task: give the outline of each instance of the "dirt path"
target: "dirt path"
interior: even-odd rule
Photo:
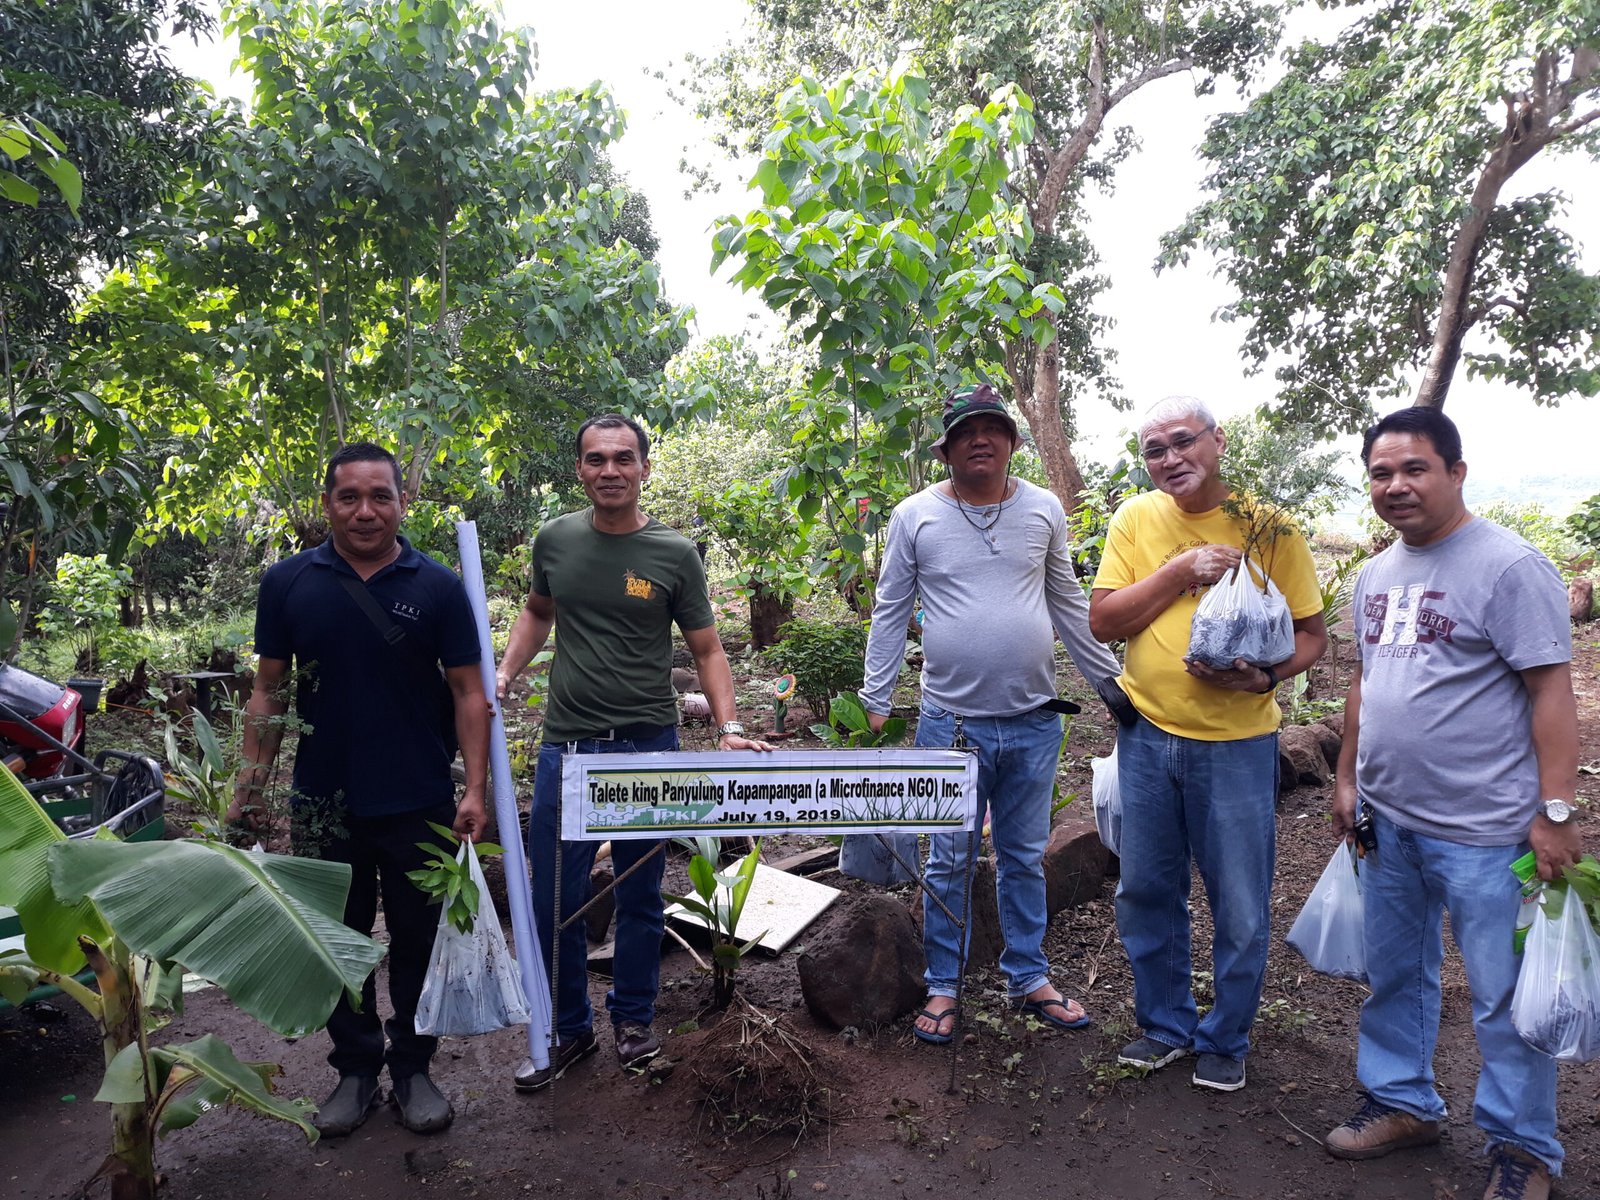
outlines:
[[[689,1070],[654,1083],[623,1077],[607,1047],[568,1074],[552,1100],[513,1093],[509,1077],[524,1048],[517,1033],[446,1042],[434,1073],[460,1114],[453,1129],[431,1140],[410,1136],[384,1111],[347,1142],[310,1146],[286,1126],[223,1112],[167,1139],[157,1150],[171,1200],[260,1197],[305,1200],[419,1197],[797,1197],[820,1194],[868,1200],[967,1195],[981,1188],[1010,1196],[1202,1197],[1469,1200],[1484,1186],[1470,1104],[1477,1067],[1467,991],[1454,955],[1448,963],[1437,1071],[1451,1114],[1442,1145],[1360,1165],[1328,1159],[1316,1141],[1359,1102],[1354,1082],[1355,1027],[1363,988],[1313,974],[1281,940],[1330,853],[1323,793],[1298,790],[1281,807],[1273,954],[1245,1090],[1226,1096],[1193,1089],[1181,1063],[1147,1079],[1130,1078],[1113,1064],[1116,1049],[1132,1034],[1128,966],[1113,931],[1110,894],[1055,918],[1048,945],[1059,982],[1084,1000],[1097,1024],[1079,1034],[1032,1034],[1006,1013],[997,979],[976,979],[971,1040],[961,1048],[956,1093],[947,1093],[950,1058],[909,1038],[906,1024],[850,1040],[811,1023],[800,1001],[792,957],[754,964],[741,986],[755,1004],[787,1015],[825,1054],[832,1123],[803,1141],[722,1139],[706,1129]],[[101,1070],[87,1022],[65,1003],[59,1018],[37,1012],[0,1014],[0,1197],[35,1200],[68,1196],[104,1153],[109,1116],[92,1098]],[[330,1084],[321,1035],[293,1044],[262,1030],[210,990],[192,996],[186,1013],[164,1036],[180,1039],[216,1030],[244,1057],[282,1062],[284,1094],[321,1096]],[[1561,1070],[1561,1134],[1569,1155],[1563,1197],[1600,1197],[1600,1064]],[[671,1030],[696,1017],[709,988],[681,951],[664,959],[660,1029]],[[1600,758],[1597,632],[1580,631],[1576,669],[1585,758]],[[1103,747],[1109,729],[1085,716],[1075,730],[1072,751],[1080,755]],[[1197,972],[1208,971],[1206,908],[1196,889]],[[1591,808],[1583,814],[1590,850],[1600,850],[1600,826]],[[1087,772],[1078,763],[1071,781],[1087,797]],[[1592,803],[1600,788],[1583,779]]]

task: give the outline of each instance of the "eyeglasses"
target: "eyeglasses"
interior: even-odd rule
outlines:
[[[1140,452],[1145,462],[1151,464],[1159,463],[1171,452],[1182,458],[1192,448],[1203,434],[1213,431],[1208,429],[1199,434],[1177,434],[1169,444],[1154,444],[1143,447]]]

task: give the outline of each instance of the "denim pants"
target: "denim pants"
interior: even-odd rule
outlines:
[[[1450,842],[1404,829],[1374,812],[1379,850],[1365,859],[1361,870],[1370,994],[1361,1012],[1357,1074],[1362,1087],[1379,1102],[1426,1120],[1442,1120],[1447,1109],[1434,1087],[1433,1061],[1441,1007],[1440,970],[1443,957],[1442,912],[1448,909],[1452,933],[1466,966],[1475,1031],[1482,1060],[1475,1097],[1474,1120],[1492,1143],[1509,1143],[1529,1151],[1559,1175],[1564,1151],[1556,1136],[1556,1061],[1525,1044],[1511,1023],[1511,1003],[1522,959],[1513,952],[1512,933],[1519,906],[1520,884],[1508,867],[1527,850],[1527,844],[1485,847]]]
[[[1048,966],[1041,947],[1047,916],[1042,858],[1049,837],[1051,799],[1062,733],[1058,714],[1031,711],[1020,716],[963,718],[963,733],[978,759],[977,819],[981,824],[987,804],[996,859],[996,891],[1000,923],[1005,945],[999,961],[1011,998],[1019,998],[1048,982]],[[964,948],[962,933],[938,905],[924,895],[925,977],[930,995],[955,997]],[[955,915],[964,916],[968,833],[932,835],[924,882]],[[951,747],[956,715],[924,700],[914,743],[920,747]],[[964,932],[970,937],[970,918]]]
[[[1116,897],[1117,923],[1134,978],[1136,1020],[1146,1036],[1164,1044],[1241,1059],[1249,1050],[1249,1034],[1263,991],[1270,938],[1270,897],[1275,861],[1275,807],[1277,787],[1277,733],[1233,741],[1203,741],[1170,734],[1141,717],[1118,735],[1118,774],[1122,805],[1121,874]],[[1191,979],[1190,856],[1201,873],[1213,917],[1214,1004],[1203,1020],[1199,1018]]]
[[[652,1022],[659,981],[664,906],[661,893],[665,856],[659,853],[615,888],[615,949],[612,986],[605,1001],[614,1025],[631,1020],[648,1026]],[[677,727],[668,727],[656,737],[640,740],[584,740],[573,743],[542,743],[539,753],[529,834],[534,916],[547,971],[551,971],[554,918],[555,853],[558,833],[557,810],[561,786],[561,756],[566,753],[595,754],[673,751],[678,748]],[[564,1042],[592,1028],[593,1016],[587,988],[587,935],[585,922],[579,920],[560,934],[560,966],[554,1010],[554,1033]],[[590,899],[590,875],[598,846],[597,842],[561,841],[561,913],[564,921]],[[612,864],[617,878],[659,844],[655,840],[621,839],[612,842]]]

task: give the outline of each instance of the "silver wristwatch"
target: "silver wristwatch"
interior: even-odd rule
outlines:
[[[721,724],[715,729],[719,739],[728,735],[735,735],[744,736],[745,728],[743,724],[737,721],[729,721]]]
[[[1543,802],[1542,809],[1545,816],[1552,824],[1563,824],[1571,818],[1573,811],[1573,806],[1567,801],[1557,798],[1552,798]]]

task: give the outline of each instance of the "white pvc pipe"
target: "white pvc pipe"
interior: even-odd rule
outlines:
[[[548,1067],[551,1022],[550,989],[538,935],[534,927],[528,869],[512,778],[508,745],[502,716],[496,703],[490,729],[490,774],[499,843],[504,847],[503,862],[518,966],[529,1004],[530,1021],[527,1027],[529,1053],[536,1070]],[[487,698],[495,700],[495,663],[477,533],[474,521],[459,521],[456,528],[462,575],[474,614],[480,648],[480,666]]]

